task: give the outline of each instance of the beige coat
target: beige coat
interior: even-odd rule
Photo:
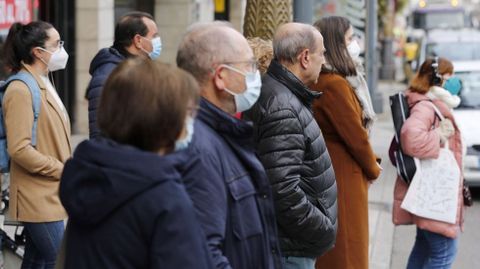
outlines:
[[[33,68],[24,64],[23,70],[33,74],[41,90],[41,105],[37,129],[37,145],[35,149],[31,144],[33,118],[32,99],[30,91],[23,82],[15,81],[8,86],[3,101],[3,109],[7,138],[7,144],[8,152],[11,157],[11,163],[10,176],[11,180],[10,191],[10,215],[13,220],[32,222],[45,222],[56,221],[65,219],[67,215],[59,199],[59,185],[64,163],[71,155],[70,128],[70,123],[53,97],[48,91],[41,78],[33,73]]]

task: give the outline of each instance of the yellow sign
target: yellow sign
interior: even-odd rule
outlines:
[[[215,12],[218,13],[224,13],[225,11],[225,1],[227,0],[215,0]]]

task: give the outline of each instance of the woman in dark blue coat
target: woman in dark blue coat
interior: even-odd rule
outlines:
[[[210,256],[207,252],[205,238],[196,219],[192,204],[182,183],[179,168],[186,162],[184,155],[173,152],[187,146],[192,134],[194,108],[198,102],[198,85],[192,76],[181,70],[158,62],[138,59],[130,59],[120,64],[113,72],[107,81],[100,101],[98,123],[104,137],[83,142],[77,148],[72,159],[67,162],[62,178],[60,189],[61,200],[69,215],[69,220],[64,244],[65,258],[65,268],[73,269],[108,268],[211,268]]]

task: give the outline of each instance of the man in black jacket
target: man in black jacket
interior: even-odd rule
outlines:
[[[289,23],[281,26],[275,34],[273,42],[274,58],[262,82],[262,91],[259,99],[252,109],[248,111],[246,117],[254,121],[254,131],[257,153],[266,170],[273,191],[280,242],[285,268],[313,269],[316,258],[332,248],[336,239],[337,216],[336,189],[335,176],[329,155],[322,134],[312,114],[311,102],[320,95],[309,90],[307,86],[316,82],[322,66],[325,62],[323,39],[320,33],[313,26],[297,23]]]
[[[253,129],[250,124],[234,117],[235,113],[249,109],[256,101],[260,93],[261,80],[252,51],[245,38],[228,24],[219,22],[193,25],[187,32],[180,44],[177,56],[177,65],[193,74],[200,84],[201,96],[200,106],[194,125],[194,134],[189,146],[185,153],[199,158],[199,162],[192,158],[190,164],[186,166],[183,175],[184,183],[195,207],[197,217],[207,238],[208,246],[216,268],[220,269],[268,269],[281,268],[280,255],[273,202],[269,182],[263,166],[255,155],[252,134]]]
[[[127,58],[135,57],[154,58],[159,56],[161,51],[161,43],[157,26],[153,17],[149,14],[144,12],[134,11],[126,14],[121,17],[117,23],[115,29],[115,38],[113,46],[101,49],[93,59],[90,64],[89,72],[92,77],[86,91],[86,98],[88,99],[89,137],[94,138],[100,136],[100,131],[97,125],[97,109],[105,81],[116,66],[121,62]]]

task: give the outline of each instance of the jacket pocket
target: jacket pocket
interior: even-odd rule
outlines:
[[[329,219],[332,221],[333,221],[331,217],[329,212],[324,205],[322,199],[318,198],[317,199],[317,206],[320,211]]]
[[[228,188],[232,197],[230,207],[230,211],[234,235],[239,239],[243,240],[253,236],[262,234],[262,225],[259,208],[258,209],[256,198],[256,191],[251,181],[249,176],[245,175],[238,178],[228,183]]]

